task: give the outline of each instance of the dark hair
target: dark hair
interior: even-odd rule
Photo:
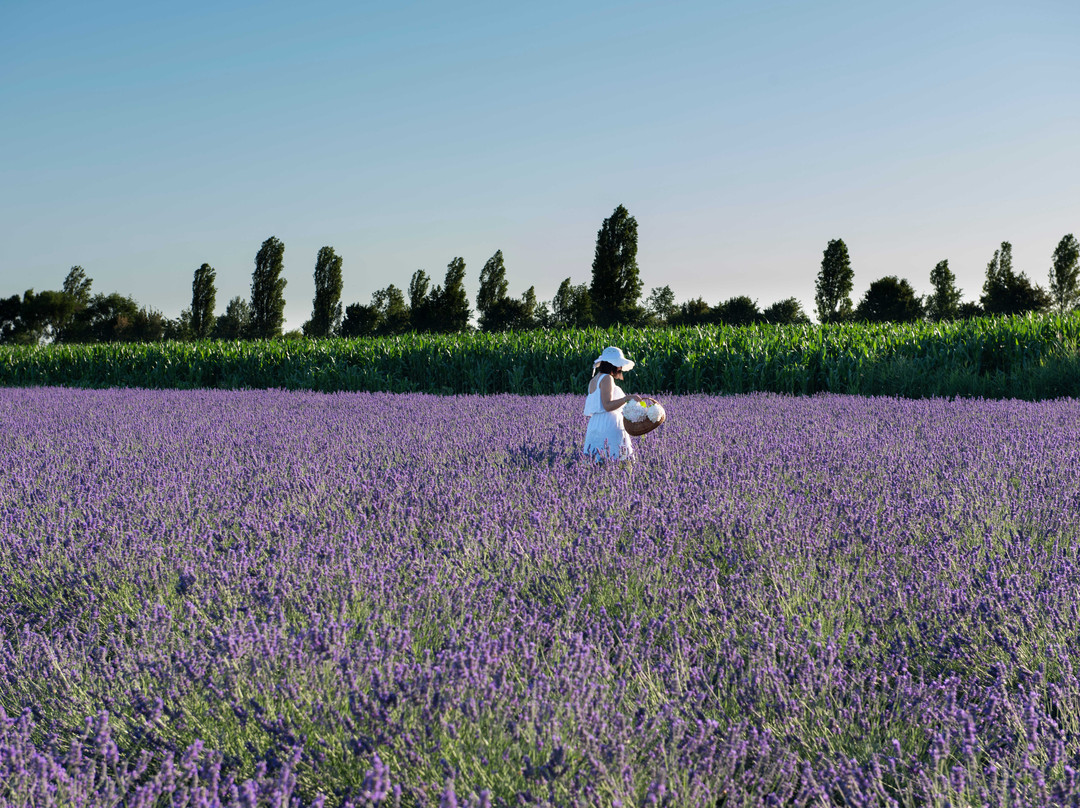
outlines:
[[[595,369],[593,375],[607,373],[605,374],[613,375],[618,372],[621,372],[621,368],[617,367],[610,363],[602,360]]]

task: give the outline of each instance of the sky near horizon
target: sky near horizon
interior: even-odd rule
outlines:
[[[1075,0],[869,2],[865,0],[600,2],[287,2],[89,3],[7,0],[0,11],[0,296],[60,286],[70,266],[82,265],[98,292],[122,292],[173,317],[190,304],[193,272],[204,261],[217,269],[217,312],[234,296],[248,297],[255,254],[269,235],[285,242],[286,328],[299,328],[310,315],[316,254],[326,244],[343,257],[344,303],[369,302],[372,292],[391,283],[404,289],[418,267],[439,283],[451,258],[463,256],[472,306],[483,262],[502,249],[512,296],[532,285],[548,301],[564,278],[588,284],[597,230],[620,203],[638,220],[640,273],[645,290],[670,284],[678,301],[750,295],[762,306],[793,295],[813,317],[815,279],[828,240],[843,237],[855,272],[854,302],[876,278],[896,274],[927,294],[932,266],[947,258],[966,300],[978,300],[987,263],[1003,240],[1013,244],[1014,266],[1044,287],[1057,241],[1080,230],[1080,6]]]

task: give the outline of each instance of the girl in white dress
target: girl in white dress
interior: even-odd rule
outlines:
[[[634,394],[625,395],[615,380],[623,380],[623,372],[632,369],[635,363],[624,356],[620,348],[612,346],[607,348],[594,363],[594,373],[589,385],[583,414],[589,419],[585,437],[584,452],[598,461],[608,459],[631,459],[634,452],[630,437],[623,425],[622,407],[630,401],[642,401],[642,396]]]

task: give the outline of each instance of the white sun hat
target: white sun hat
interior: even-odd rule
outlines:
[[[626,358],[621,349],[614,346],[608,346],[594,362],[594,369],[602,362],[606,362],[623,371],[629,371],[635,366],[635,362]]]

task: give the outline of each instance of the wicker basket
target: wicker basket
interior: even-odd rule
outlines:
[[[639,437],[650,432],[662,424],[666,419],[666,413],[659,420],[654,422],[647,418],[637,421],[631,421],[624,418],[623,425],[627,433],[633,437]],[[655,403],[656,399],[648,399]]]

